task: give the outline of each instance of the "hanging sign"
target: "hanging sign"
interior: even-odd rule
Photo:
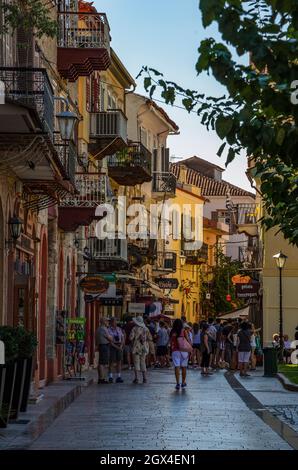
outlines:
[[[130,302],[128,305],[128,313],[138,314],[142,314],[145,313],[145,303],[134,303]]]
[[[259,282],[253,282],[255,283],[241,284],[236,284],[236,295],[238,299],[243,299],[258,298],[259,294],[260,286]]]
[[[179,287],[179,283],[178,279],[174,278],[157,278],[156,277],[155,282],[161,289],[168,289],[173,290],[171,289],[176,289]]]
[[[88,275],[83,278],[80,282],[80,287],[85,293],[94,294],[99,294],[103,293],[107,291],[109,287],[109,282],[101,276],[95,275]]]

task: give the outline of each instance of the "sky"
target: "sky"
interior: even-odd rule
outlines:
[[[212,26],[206,30],[202,26],[198,0],[95,0],[94,4],[99,12],[103,12],[107,14],[111,29],[112,46],[132,76],[136,78],[143,65],[147,65],[163,73],[165,78],[175,82],[183,87],[197,90],[210,96],[221,96],[226,92],[216,81],[213,77],[206,74],[197,76],[195,66],[198,56],[198,48],[202,39],[211,36],[220,39],[216,26]],[[173,162],[196,155],[225,169],[225,156],[219,158],[216,154],[222,142],[214,132],[206,130],[195,113],[190,114],[184,110],[158,103],[163,107],[180,128],[180,135],[169,137],[170,156]],[[245,174],[247,166],[245,154],[230,164],[224,174],[224,179],[245,189],[253,191]],[[143,85],[143,79],[138,79],[137,93],[146,95]],[[160,95],[156,92],[153,99],[161,99]]]

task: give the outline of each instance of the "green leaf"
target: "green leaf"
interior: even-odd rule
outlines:
[[[233,127],[233,122],[234,124],[233,118],[222,115],[216,120],[216,131],[219,137],[222,139],[226,138],[226,137],[232,129]]]
[[[230,148],[228,154],[228,155],[225,166],[227,167],[235,158],[236,155],[234,149],[232,148]]]
[[[152,79],[149,77],[145,77],[144,82],[144,86],[146,91],[148,92],[148,89],[151,87],[152,83]]]
[[[226,142],[222,144],[217,153],[218,156],[221,157],[224,150],[226,146]]]

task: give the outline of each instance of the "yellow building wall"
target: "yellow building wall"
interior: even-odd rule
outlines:
[[[264,256],[263,279],[263,317],[264,339],[264,345],[272,340],[272,335],[279,332],[279,272],[273,256],[281,250],[288,258],[283,273],[283,329],[284,333],[289,335],[290,340],[294,339],[295,328],[298,326],[298,249],[288,244],[281,234],[276,235],[277,229],[275,228],[267,232],[263,232]]]
[[[172,304],[175,318],[181,318],[182,312],[183,312],[189,322],[196,322],[200,319],[198,315],[199,309],[200,283],[199,265],[191,265],[187,263],[182,267],[181,264],[180,255],[183,247],[182,244],[182,240],[174,240],[170,239],[167,245],[167,251],[174,251],[177,255],[177,268],[176,272],[166,277],[178,279],[179,285],[178,289],[172,290],[170,294],[170,297],[180,302],[176,304]],[[192,216],[195,217],[195,205],[200,203],[203,207],[204,202],[203,199],[191,194],[185,192],[177,188],[175,200],[173,202],[181,207],[181,213],[183,204],[192,204]],[[188,299],[182,286],[190,287],[191,293]],[[194,189],[198,194],[198,187]],[[192,190],[190,186],[188,190]],[[193,286],[189,284],[193,282]]]

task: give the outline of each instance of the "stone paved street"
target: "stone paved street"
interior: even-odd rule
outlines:
[[[287,450],[291,447],[252,411],[247,406],[226,381],[223,371],[218,372],[211,377],[202,378],[198,371],[188,371],[188,387],[186,391],[174,391],[173,370],[155,370],[149,373],[149,383],[145,385],[132,385],[130,373],[124,373],[125,383],[101,386],[93,385],[70,406],[66,410],[31,447],[31,449],[88,449],[101,450],[144,449],[163,450],[174,449],[193,450],[200,449],[237,450],[250,449]],[[249,379],[253,385],[254,377]]]

